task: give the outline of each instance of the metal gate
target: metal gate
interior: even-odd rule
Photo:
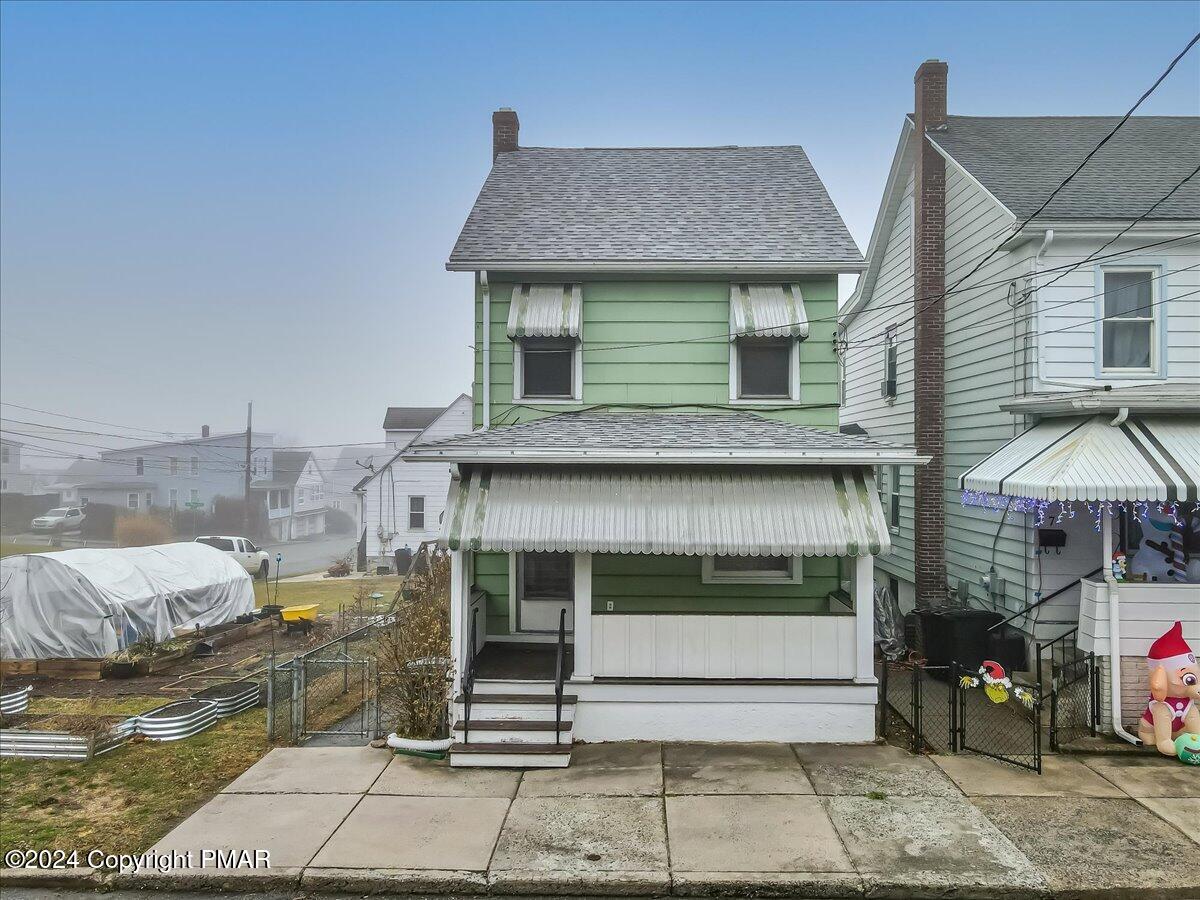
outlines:
[[[983,667],[973,672],[962,669],[956,663],[951,666],[952,726],[956,732],[953,751],[966,750],[1042,773],[1042,686],[1040,681],[1031,684],[1013,680],[1002,671]]]
[[[267,723],[268,739],[276,743],[299,744],[316,735],[338,735],[361,738],[365,742],[377,737],[380,731],[376,661],[367,652],[355,653],[355,645],[370,639],[373,625],[367,625],[278,665],[272,661],[268,668],[267,689]]]

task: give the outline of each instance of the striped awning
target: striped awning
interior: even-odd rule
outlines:
[[[1196,501],[1200,473],[1200,416],[1160,416],[1132,417],[1114,426],[1112,414],[1100,416],[1045,419],[995,452],[960,476],[960,487],[967,491],[1051,501]]]
[[[644,467],[493,466],[469,470],[451,484],[448,506],[443,522],[442,544],[452,549],[492,551],[536,551],[749,556],[852,556],[885,553],[890,549],[889,534],[870,471],[859,467],[745,467],[711,468],[672,466]]]
[[[784,337],[807,338],[809,330],[800,284],[768,284],[734,283],[730,285],[731,339],[747,336],[780,338]]]
[[[582,289],[580,283],[520,284],[514,286],[507,325],[507,333],[510,338],[529,337],[540,337],[579,338],[581,329]]]

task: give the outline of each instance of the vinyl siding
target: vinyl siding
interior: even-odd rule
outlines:
[[[873,437],[906,445],[913,445],[913,358],[910,323],[912,318],[913,278],[910,247],[911,239],[913,181],[910,173],[899,200],[871,301],[852,321],[845,336],[848,344],[845,354],[845,382],[841,424],[859,424]],[[893,534],[893,552],[876,560],[878,569],[909,581],[913,580],[913,473],[911,467],[900,468],[900,526]],[[891,327],[898,327],[897,354],[897,395],[893,401],[881,396],[880,384],[884,377],[884,336]]]
[[[563,276],[563,281],[583,281],[583,386],[581,403],[513,403],[513,345],[505,332],[513,283],[492,281],[490,310],[492,423],[497,426],[594,405],[635,406],[642,404],[729,406],[729,280],[589,281],[577,276]],[[780,276],[778,280],[801,283],[810,329],[809,337],[800,344],[800,406],[805,407],[763,414],[801,424],[836,428],[838,379],[832,344],[836,327],[836,275],[813,277]],[[482,289],[477,284],[474,388],[476,428],[482,426]],[[645,346],[627,346],[661,341],[689,341]],[[520,276],[516,281],[537,281],[539,276]]]

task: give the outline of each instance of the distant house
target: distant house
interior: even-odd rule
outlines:
[[[360,533],[369,567],[393,563],[395,550],[414,549],[423,541],[437,539],[451,478],[449,466],[443,462],[412,463],[399,460],[398,454],[417,439],[424,442],[470,433],[472,399],[464,393],[445,408],[390,407],[383,425],[392,453],[373,473],[366,474],[355,487],[360,509]]]
[[[57,480],[59,473],[38,472],[36,468],[28,466],[23,458],[24,443],[8,438],[0,438],[0,491],[25,494],[38,494],[47,492],[47,486]]]
[[[272,454],[269,477],[254,481],[251,487],[266,509],[267,529],[271,539],[285,541],[326,533],[326,479],[311,451],[296,451],[274,450]]]

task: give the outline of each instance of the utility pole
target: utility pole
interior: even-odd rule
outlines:
[[[243,536],[249,537],[250,523],[251,489],[252,415],[252,402],[248,402],[247,409],[247,423],[245,435],[244,501],[243,506],[243,527],[242,532]]]

